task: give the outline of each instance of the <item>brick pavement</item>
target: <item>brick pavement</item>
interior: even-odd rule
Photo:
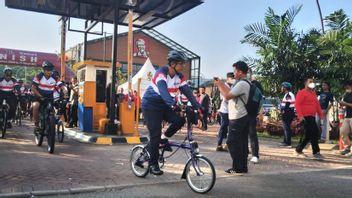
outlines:
[[[48,154],[46,151],[46,142],[44,142],[42,147],[35,147],[31,124],[27,121],[24,121],[24,126],[20,127],[15,127],[9,131],[6,139],[0,139],[0,193],[24,192],[46,190],[56,190],[85,187],[115,185],[133,185],[163,182],[179,181],[184,164],[187,158],[183,151],[179,151],[173,156],[167,160],[164,169],[165,172],[163,176],[157,177],[149,175],[143,179],[135,177],[132,173],[129,167],[129,157],[130,151],[133,145],[119,144],[110,146],[81,143],[68,138],[65,139],[64,143],[57,143],[54,154]],[[254,177],[261,174],[277,174],[295,171],[307,171],[321,169],[332,169],[346,167],[352,167],[352,158],[344,158],[327,151],[322,152],[327,158],[323,161],[318,161],[292,157],[293,149],[281,148],[277,147],[277,142],[270,140],[260,140],[260,164],[249,164],[249,172],[245,177]],[[196,130],[194,132],[194,139],[198,141],[201,153],[212,161],[217,171],[217,177],[227,177],[223,170],[230,167],[231,161],[229,154],[224,152],[215,152],[216,142],[216,131],[218,126],[211,126],[207,132]],[[175,140],[182,140],[186,132],[182,131],[172,138]],[[145,134],[145,129],[142,129],[140,133]],[[309,154],[310,150],[305,152]]]

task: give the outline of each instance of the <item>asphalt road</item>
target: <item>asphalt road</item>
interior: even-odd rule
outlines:
[[[314,171],[310,170],[286,173],[253,175],[249,174],[244,176],[231,176],[218,179],[212,191],[204,195],[197,194],[191,191],[186,182],[183,182],[141,185],[109,190],[90,193],[54,196],[50,196],[50,198],[57,198],[61,197],[70,198],[81,198],[102,197],[106,198],[127,197],[249,197],[266,197],[270,198],[281,197],[289,198],[304,197],[317,197],[321,198],[328,197],[350,197],[352,194],[352,169],[337,169],[335,170],[319,170]]]

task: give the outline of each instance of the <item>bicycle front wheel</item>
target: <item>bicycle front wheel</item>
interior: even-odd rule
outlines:
[[[55,137],[56,139],[55,132],[55,125],[56,127],[55,121],[55,117],[53,116],[49,116],[48,120],[47,121],[48,123],[46,124],[47,136],[48,145],[47,145],[48,147],[47,148],[49,153],[53,153],[55,148]]]
[[[133,173],[135,175],[138,177],[144,177],[148,174],[149,170],[149,163],[150,155],[146,148],[142,145],[136,145],[132,150],[130,157],[130,166]]]
[[[191,159],[187,162],[185,171],[186,175],[186,179],[187,183],[191,189],[195,192],[204,194],[205,193],[206,193],[212,189],[215,183],[216,179],[216,175],[215,170],[213,165],[209,159],[203,156],[196,156],[192,159]]]
[[[64,126],[62,121],[60,120],[59,119],[57,126],[57,137],[59,142],[62,143],[64,139]]]

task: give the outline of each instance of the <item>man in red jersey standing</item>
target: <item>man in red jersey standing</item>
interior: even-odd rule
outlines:
[[[305,131],[295,151],[295,155],[299,157],[306,157],[306,155],[302,152],[308,142],[311,142],[313,153],[313,158],[320,160],[324,158],[320,153],[320,149],[318,143],[320,135],[318,127],[316,123],[315,118],[316,114],[319,114],[320,118],[323,119],[323,114],[318,100],[315,91],[315,85],[314,80],[310,78],[305,81],[305,88],[301,90],[297,93],[296,102],[295,104],[298,118],[304,126]]]

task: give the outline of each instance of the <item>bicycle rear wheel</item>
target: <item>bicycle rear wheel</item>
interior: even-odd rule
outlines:
[[[57,137],[59,142],[62,143],[64,139],[64,126],[62,121],[60,120],[59,119],[57,126],[56,124],[57,128]]]
[[[48,119],[47,122],[46,127],[48,146],[47,144],[47,149],[49,153],[53,153],[55,148],[55,137],[56,139],[55,132],[56,132],[55,127],[56,126],[55,121],[55,117],[51,115]]]
[[[149,163],[150,155],[145,146],[141,145],[137,145],[132,149],[130,157],[130,163],[131,169],[134,175],[135,175],[138,177],[144,177],[148,174],[149,170]]]
[[[197,156],[192,159],[188,160],[185,170],[186,178],[187,183],[191,189],[195,192],[204,194],[211,190],[215,184],[216,176],[215,170],[213,165],[210,160],[203,156]]]
[[[7,111],[3,109],[2,113],[3,115],[3,121],[1,127],[2,131],[2,135],[1,138],[4,139],[5,137],[7,126]]]

